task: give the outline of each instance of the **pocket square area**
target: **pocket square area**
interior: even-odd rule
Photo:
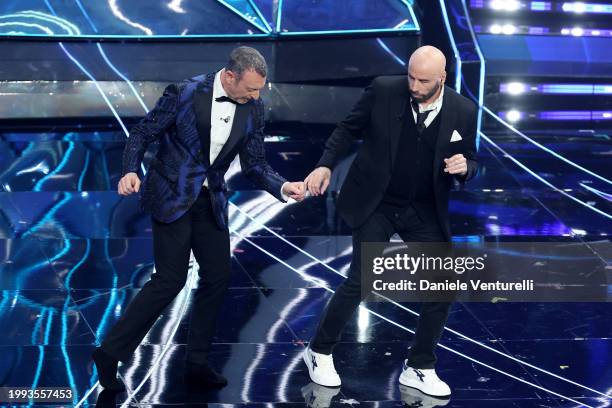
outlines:
[[[455,130],[456,131],[453,131],[450,141],[453,142],[459,141],[463,139],[462,138],[460,134]]]

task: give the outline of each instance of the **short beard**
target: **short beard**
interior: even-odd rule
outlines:
[[[416,97],[412,96],[414,100],[418,103],[423,103],[423,102],[428,100],[434,96],[439,90],[441,86],[441,81],[437,80],[435,85],[429,93],[422,97]]]

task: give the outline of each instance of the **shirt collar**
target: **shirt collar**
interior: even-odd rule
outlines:
[[[215,99],[222,96],[228,96],[223,87],[221,81],[221,75],[224,70],[225,69],[222,69],[215,74],[215,77],[213,87],[213,96]]]
[[[422,113],[426,111],[439,111],[441,108],[443,100],[444,92],[444,85],[442,85],[442,88],[439,96],[435,101],[428,105],[424,106],[420,104],[418,104],[419,108],[419,112],[417,113]]]

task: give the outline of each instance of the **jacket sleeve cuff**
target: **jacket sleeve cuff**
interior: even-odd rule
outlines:
[[[332,171],[335,166],[335,161],[328,154],[324,154],[319,161],[316,166],[317,167],[326,167],[330,169]]]

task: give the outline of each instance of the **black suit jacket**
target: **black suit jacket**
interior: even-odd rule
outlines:
[[[366,89],[350,113],[336,128],[326,143],[324,152],[317,166],[324,166],[332,169],[348,152],[352,143],[357,139],[363,140],[341,189],[337,205],[340,214],[351,228],[357,228],[363,224],[379,205],[389,184],[404,120],[413,120],[413,115],[405,115],[406,107],[410,100],[407,76],[386,76],[376,78]],[[435,205],[439,221],[446,238],[450,240],[450,229],[448,213],[449,191],[453,184],[453,177],[463,183],[476,175],[478,166],[476,160],[477,105],[448,87],[445,87],[442,107],[440,113],[440,125],[433,166]],[[466,175],[462,177],[449,175],[443,171],[445,166],[442,160],[460,152],[466,157],[468,170]],[[455,130],[462,136],[461,141],[451,143],[450,139]]]

